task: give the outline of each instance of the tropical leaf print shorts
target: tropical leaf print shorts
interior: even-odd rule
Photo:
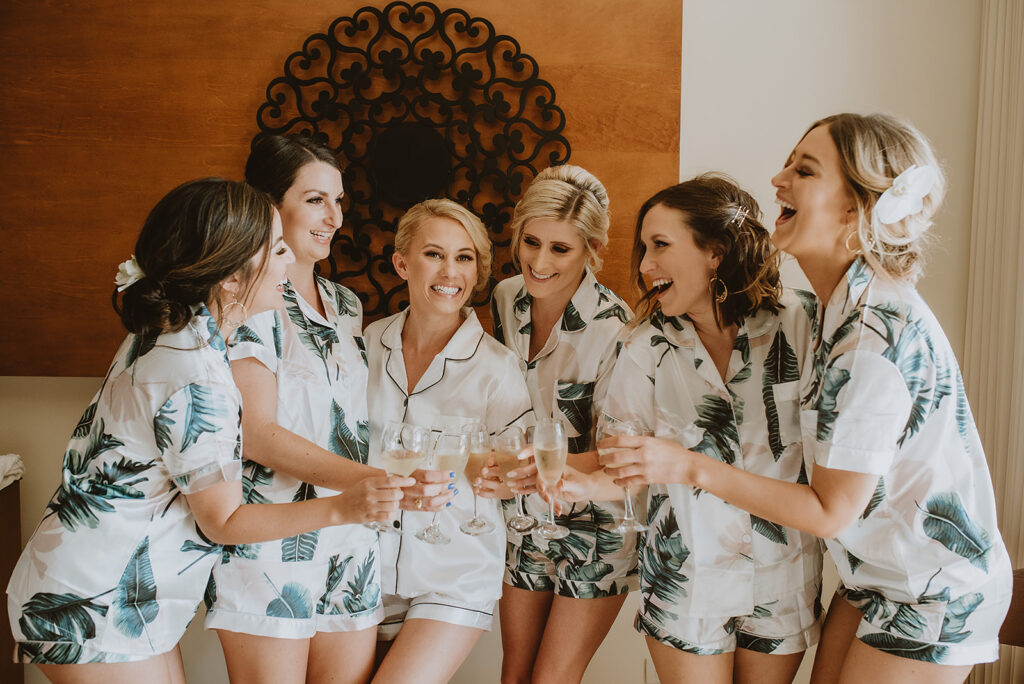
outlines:
[[[760,602],[749,615],[732,617],[691,617],[673,613],[650,601],[648,587],[642,585],[643,600],[634,624],[637,631],[679,650],[699,655],[715,655],[732,652],[739,648],[761,653],[780,655],[799,653],[816,644],[820,635],[821,625],[820,582],[811,582],[799,591],[776,600]]]
[[[582,599],[602,598],[625,594],[638,587],[636,545],[636,533],[621,534],[613,531],[624,512],[623,502],[587,502],[575,504],[568,513],[556,517],[556,521],[569,529],[569,536],[559,540],[548,540],[529,532],[523,535],[509,530],[504,582],[512,587],[533,591],[553,591],[556,595]],[[507,519],[514,514],[514,500],[502,501]],[[530,508],[535,517],[543,514]]]
[[[999,654],[998,633],[1008,608],[1011,587],[981,586],[961,593],[945,587],[925,597],[926,601],[915,603],[903,603],[891,600],[876,591],[841,586],[836,593],[863,613],[856,635],[865,644],[889,654],[920,661],[956,666],[970,665],[997,660]]]

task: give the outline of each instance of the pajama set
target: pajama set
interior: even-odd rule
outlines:
[[[535,415],[562,417],[569,436],[569,453],[580,453],[593,450],[596,424],[626,322],[632,317],[629,307],[616,295],[596,279],[589,269],[537,357],[529,359],[532,299],[520,274],[499,283],[493,291],[492,310],[496,338],[517,354],[520,372],[525,376]],[[508,532],[505,582],[514,587],[534,591],[551,591],[570,598],[600,598],[622,594],[636,588],[636,533],[621,534],[613,531],[625,512],[622,499],[610,502],[577,502],[556,520],[570,531],[566,538],[548,541],[534,532]],[[525,508],[540,521],[546,517],[548,506],[538,495],[524,496]],[[514,499],[502,503],[507,518],[516,515]]]
[[[802,652],[817,641],[820,631],[821,546],[817,537],[754,516],[705,491],[684,484],[653,484],[649,487],[647,521],[650,528],[638,551],[642,603],[636,619],[637,630],[679,650],[702,655],[721,654],[739,648],[765,653],[784,654]],[[611,419],[638,420],[656,435],[746,471],[786,481],[806,483],[799,418],[800,363],[806,354],[815,299],[808,293],[784,291],[780,313],[761,310],[740,323],[724,381],[687,317],[666,317],[659,311],[635,330],[621,352],[611,378],[604,410]]]
[[[275,638],[309,638],[319,632],[363,630],[379,623],[383,616],[380,587],[379,554],[376,532],[358,523],[327,527],[280,540],[229,547],[212,573],[206,627]],[[287,283],[283,310],[268,311],[250,318],[232,337],[229,356],[233,361],[252,357],[271,371],[277,380],[277,424],[344,459],[367,463],[368,428],[366,396],[367,366],[361,332],[361,308],[358,298],[348,289],[318,276],[315,281],[327,314],[325,318]],[[247,459],[243,463],[244,503],[286,503],[335,495],[334,490],[310,484]]]
[[[191,321],[181,331],[154,336],[129,335],[118,351],[101,388],[76,425],[64,457],[62,481],[16,565],[8,587],[8,609],[19,661],[43,664],[107,663],[143,660],[174,649],[203,598],[212,567],[222,554],[222,547],[207,540],[198,529],[185,496],[225,481],[237,481],[241,476],[240,396],[234,384],[221,332],[204,305],[196,305]]]
[[[1009,558],[998,529],[991,479],[955,357],[935,317],[911,285],[895,283],[875,274],[863,259],[856,260],[820,314],[813,359],[802,389],[802,422],[805,459],[809,464],[879,476],[873,496],[855,523],[827,542],[842,582],[840,593],[865,614],[856,634],[864,643],[893,655],[948,665],[970,665],[998,658],[998,631],[1010,600],[1012,576]]]
[[[401,337],[408,310],[371,324],[366,330],[369,365],[370,464],[382,468],[380,441],[386,423],[397,421],[431,428],[436,438],[443,431],[457,432],[470,423],[481,423],[492,435],[512,424],[532,420],[530,396],[514,355],[483,330],[473,309],[464,308],[464,320],[442,351],[435,357],[414,388],[408,387]],[[405,619],[424,618],[482,629],[490,628],[494,605],[501,593],[505,548],[505,530],[498,500],[478,498],[478,514],[495,524],[496,531],[474,537],[462,533],[458,527],[473,517],[473,490],[463,472],[458,474],[455,484],[460,492],[438,516],[442,531],[453,541],[444,545],[430,545],[416,538],[415,533],[430,524],[433,513],[401,510],[395,525],[403,535],[381,533],[382,577],[386,614],[378,638],[394,639]]]

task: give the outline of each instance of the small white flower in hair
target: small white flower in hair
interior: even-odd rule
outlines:
[[[928,195],[939,179],[938,170],[932,165],[920,166],[912,165],[894,179],[891,186],[878,199],[873,209],[874,216],[881,224],[892,225],[922,210],[924,197]]]
[[[122,292],[140,279],[145,276],[134,255],[130,259],[123,262],[119,265],[117,274],[115,278],[115,284],[118,285],[118,292]]]

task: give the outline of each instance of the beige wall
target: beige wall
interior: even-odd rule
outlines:
[[[958,352],[963,348],[966,297],[968,233],[977,100],[980,23],[979,4],[972,0],[861,0],[855,3],[836,0],[685,0],[683,16],[682,123],[680,171],[682,178],[710,168],[729,172],[757,195],[771,222],[776,217],[769,181],[805,128],[815,118],[839,111],[886,111],[912,120],[933,140],[952,178],[949,198],[936,226],[939,243],[921,288]],[[17,451],[26,457],[28,471],[23,487],[23,535],[30,533],[58,479],[60,457],[68,435],[99,381],[94,379],[40,378],[0,378],[0,452]],[[643,642],[628,627],[636,600],[633,596],[587,674],[588,684],[643,682]],[[193,628],[184,641],[190,683],[224,682],[222,659],[213,636]],[[464,683],[497,681],[498,634],[487,633],[454,681]],[[799,271],[792,265],[786,273],[789,284],[801,283]],[[621,212],[635,211],[635,207],[618,207]],[[28,681],[42,681],[34,671]]]

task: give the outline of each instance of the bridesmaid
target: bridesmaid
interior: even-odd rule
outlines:
[[[512,257],[521,273],[496,285],[491,303],[496,338],[516,353],[537,415],[561,415],[569,429],[570,464],[586,471],[594,470],[593,440],[595,423],[617,352],[617,338],[631,315],[627,304],[594,277],[601,264],[599,252],[608,241],[608,195],[599,180],[581,167],[566,165],[547,168],[535,178],[516,207],[512,222]],[[566,539],[549,541],[530,533],[509,532],[504,589],[500,603],[503,654],[502,682],[579,682],[631,589],[636,587],[636,532],[618,532],[614,529],[623,512],[621,493],[616,492],[612,501],[581,501],[556,520],[571,531]],[[536,496],[526,499],[538,520],[546,510],[544,502]],[[506,501],[506,517],[519,513]]]
[[[491,247],[485,228],[477,217],[453,201],[426,200],[408,210],[398,224],[392,263],[408,285],[409,308],[366,327],[370,374],[370,464],[381,464],[380,438],[387,422],[398,421],[456,433],[475,422],[492,434],[531,419],[529,394],[514,355],[483,331],[473,309],[466,306],[472,294],[485,287],[490,277]],[[473,494],[463,474],[458,475],[456,495],[438,521],[451,543],[433,546],[414,536],[430,523],[432,516],[425,512],[402,511],[398,523],[403,535],[381,534],[385,619],[378,638],[391,643],[373,682],[448,682],[492,620],[494,606],[501,593],[505,548],[504,527],[497,502],[480,501],[479,513],[497,526],[494,532],[471,537],[458,529],[473,517]]]
[[[246,442],[243,478],[246,503],[303,501],[345,492],[367,478],[382,478],[385,472],[367,465],[368,427],[366,397],[367,368],[362,334],[360,301],[349,289],[314,274],[314,265],[328,256],[333,237],[342,224],[341,203],[344,191],[340,167],[332,152],[309,137],[273,135],[256,141],[246,164],[246,181],[269,195],[281,216],[284,240],[296,258],[287,268],[283,309],[252,316],[237,332],[229,349],[233,375],[244,400],[243,426]],[[206,627],[216,629],[224,651],[230,680],[244,683],[366,682],[372,674],[377,625],[383,617],[377,533],[359,523],[322,529],[264,544],[234,547],[214,569],[214,599],[208,607]],[[404,500],[442,492],[441,483],[408,488]],[[378,489],[370,495],[381,501],[403,498],[396,489]],[[429,505],[440,506],[448,497],[444,496]]]
[[[64,458],[62,481],[17,565],[8,586],[10,619],[19,661],[36,663],[52,682],[111,684],[123,682],[183,683],[184,673],[177,643],[196,610],[223,545],[251,544],[305,533],[327,526],[389,517],[395,509],[405,478],[376,478],[337,497],[269,506],[242,506],[240,396],[232,380],[225,342],[249,313],[280,307],[285,270],[294,258],[281,237],[280,219],[267,198],[247,185],[216,179],[187,182],[166,195],[147,216],[132,259],[122,264],[113,303],[130,334],[119,349],[101,387],[76,426]]]

